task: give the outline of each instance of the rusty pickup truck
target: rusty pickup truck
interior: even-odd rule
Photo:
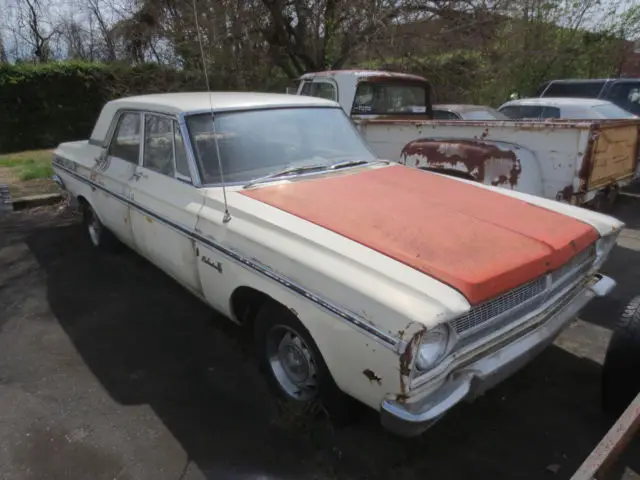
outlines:
[[[377,156],[399,162],[403,164],[573,204],[604,209],[612,205],[619,189],[634,180],[638,162],[638,142],[640,119],[613,121],[499,121],[433,120],[430,83],[421,76],[382,71],[339,70],[304,74],[299,80],[295,93],[335,100],[348,113]]]

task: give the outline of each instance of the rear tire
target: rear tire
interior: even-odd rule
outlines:
[[[116,237],[102,224],[92,207],[88,203],[84,202],[82,206],[83,218],[83,223],[87,231],[88,237],[93,247],[106,252],[113,252],[119,249],[120,244]]]
[[[268,387],[278,400],[281,410],[298,416],[313,417],[322,412],[326,413],[335,424],[342,425],[352,423],[356,420],[359,406],[355,400],[345,394],[337,387],[315,342],[304,326],[289,309],[273,301],[267,301],[258,311],[254,326],[254,338],[259,367],[265,376]]]
[[[640,391],[640,296],[636,296],[629,303],[618,321],[609,344],[602,372],[602,406],[604,411],[618,417],[624,411]]]

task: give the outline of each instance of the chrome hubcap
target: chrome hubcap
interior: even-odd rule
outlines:
[[[271,328],[267,336],[267,354],[272,371],[281,388],[290,397],[299,400],[307,400],[313,398],[317,392],[316,365],[312,352],[301,337],[293,329],[282,325]]]

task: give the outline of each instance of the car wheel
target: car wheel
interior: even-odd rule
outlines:
[[[293,313],[282,305],[269,301],[262,306],[257,314],[254,326],[254,337],[260,370],[265,375],[268,386],[278,400],[281,408],[298,415],[313,416],[321,412],[326,413],[334,423],[343,425],[354,422],[360,408],[356,401],[342,392],[336,385],[326,364],[312,337]]]
[[[115,236],[102,224],[92,207],[88,203],[84,203],[83,208],[83,222],[87,231],[88,236],[91,243],[94,247],[104,251],[116,251],[119,243]]]
[[[602,373],[602,405],[605,412],[618,416],[622,413],[640,391],[640,335],[640,296],[636,296],[629,303],[620,318],[611,338],[606,355]]]

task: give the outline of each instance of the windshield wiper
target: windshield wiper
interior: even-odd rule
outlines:
[[[388,163],[383,160],[372,160],[374,161],[366,160],[347,160],[332,164],[328,167],[331,169],[337,169],[366,164],[379,162],[383,162]]]
[[[289,167],[278,171],[273,173],[253,180],[244,185],[243,188],[248,188],[256,184],[264,182],[272,179],[291,174],[295,174],[302,173],[310,171],[319,170],[324,170],[330,167],[325,163],[321,164],[316,164],[304,166],[299,166]]]

